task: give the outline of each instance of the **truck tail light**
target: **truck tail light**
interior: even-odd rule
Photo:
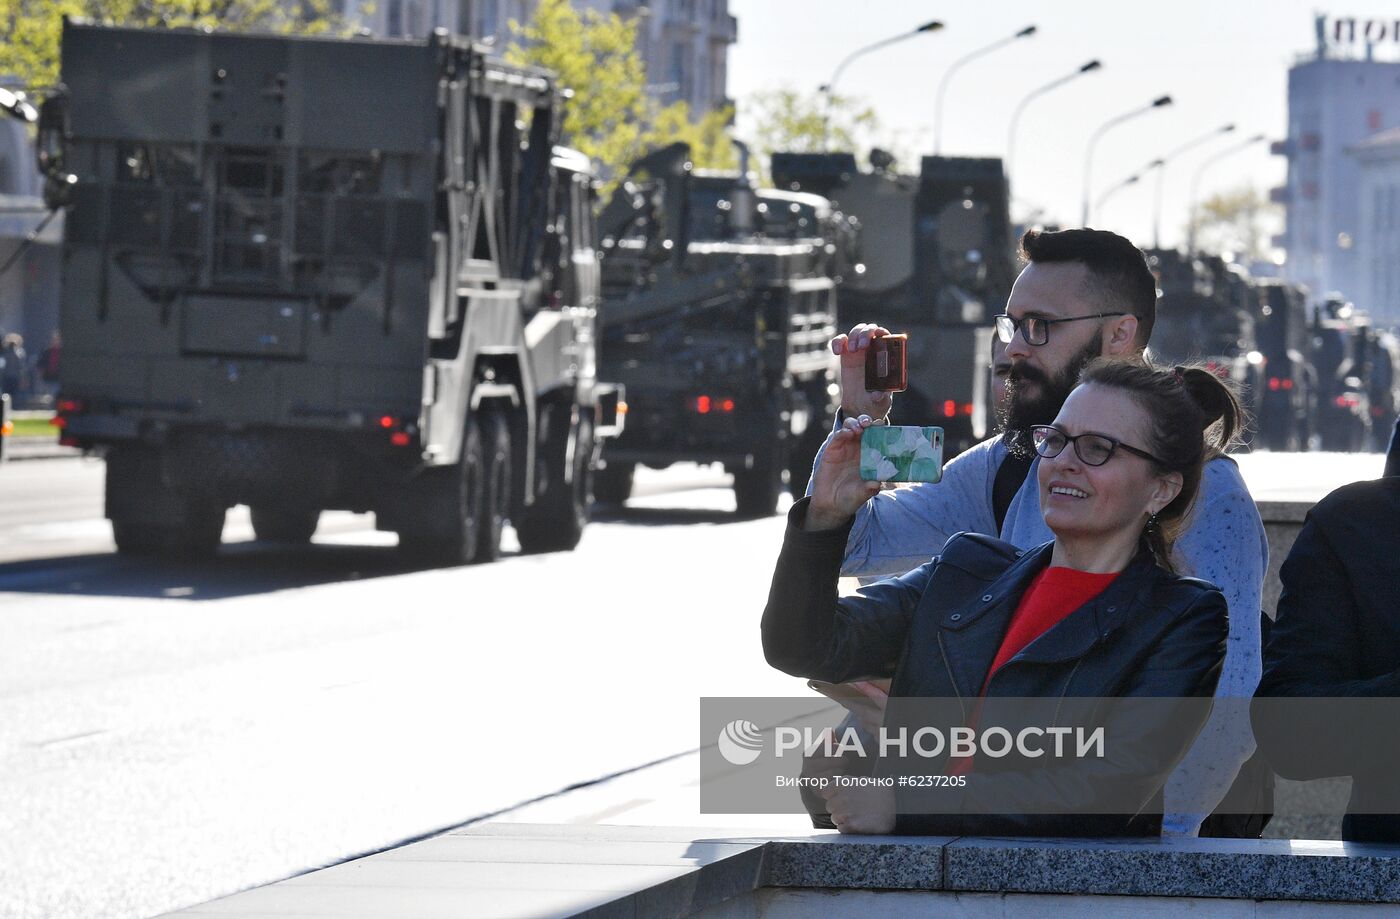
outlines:
[[[954,418],[957,414],[957,403],[953,400],[946,400],[943,404],[943,415],[947,418]]]
[[[702,415],[714,413],[730,414],[736,410],[736,403],[734,399],[726,397],[713,396],[706,394],[696,396],[691,406],[695,412]]]

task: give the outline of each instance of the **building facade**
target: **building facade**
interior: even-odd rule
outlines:
[[[728,13],[728,0],[573,0],[574,7],[639,19],[638,45],[648,73],[648,89],[663,105],[684,99],[696,114],[731,104],[727,94],[727,59],[729,47],[737,41],[737,19]],[[378,37],[418,37],[440,27],[504,45],[510,40],[509,22],[528,20],[539,0],[373,0],[346,0],[345,14]]]
[[[1366,309],[1374,308],[1359,295],[1366,273],[1360,252],[1369,229],[1363,218],[1362,163],[1348,151],[1372,136],[1400,124],[1400,37],[1387,22],[1380,31],[1363,22],[1317,17],[1317,50],[1290,68],[1288,80],[1288,135],[1274,146],[1274,152],[1288,157],[1288,184],[1273,191],[1273,198],[1285,207],[1285,232],[1275,241],[1287,251],[1285,276],[1308,286],[1315,298],[1336,290]]]
[[[1394,327],[1400,324],[1400,126],[1377,134],[1350,150],[1359,165],[1360,177],[1361,228],[1356,247],[1361,274],[1355,302],[1370,313],[1377,325]]]

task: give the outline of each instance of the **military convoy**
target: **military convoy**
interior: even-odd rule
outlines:
[[[746,517],[773,513],[784,488],[803,493],[816,452],[831,429],[839,402],[839,360],[827,346],[837,327],[837,287],[851,268],[849,222],[822,197],[755,188],[745,162],[736,174],[694,170],[687,145],[678,142],[636,161],[599,218],[604,260],[600,374],[626,387],[629,423],[622,436],[606,445],[595,488],[600,500],[625,501],[638,463],[661,469],[679,460],[721,464],[733,475],[737,512]]]
[[[514,521],[524,551],[572,548],[588,514],[590,477],[600,442],[618,432],[618,388],[599,381],[595,354],[598,271],[592,233],[592,177],[587,158],[557,146],[564,93],[547,72],[505,65],[465,39],[441,32],[415,42],[113,28],[67,22],[62,37],[62,92],[43,106],[38,149],[50,204],[68,208],[60,323],[65,346],[57,420],[65,443],[106,455],[106,511],[120,552],[201,555],[217,548],[227,508],[247,503],[258,538],[293,543],[310,539],[325,508],[372,512],[414,560],[461,564],[497,557],[504,520]]]
[[[382,41],[114,28],[68,21],[63,29],[62,86],[40,109],[38,150],[47,203],[67,210],[60,326],[65,344],[57,419],[63,442],[107,457],[106,511],[120,552],[203,556],[218,547],[227,508],[247,503],[258,538],[293,543],[309,541],[325,508],[372,512],[411,558],[446,564],[494,559],[509,519],[525,552],[572,548],[580,539],[593,498],[625,500],[637,465],[717,461],[732,473],[740,515],[772,514],[784,487],[799,495],[839,405],[838,362],[826,344],[839,329],[870,320],[910,334],[910,388],[896,402],[895,423],[942,424],[950,456],[986,435],[990,317],[1004,306],[1015,272],[1005,179],[999,159],[923,157],[918,176],[900,174],[879,150],[863,172],[850,154],[774,154],[774,189],[756,188],[746,162],[732,173],[696,170],[683,143],[639,159],[595,221],[595,182],[588,158],[558,145],[565,93],[547,72],[503,64],[466,39],[439,32],[422,41]],[[1339,307],[1306,320],[1304,291],[1282,282],[1252,279],[1222,261],[1151,252],[1164,295],[1152,346],[1166,360],[1206,359],[1250,392],[1261,446],[1361,448],[1396,410],[1397,343]]]

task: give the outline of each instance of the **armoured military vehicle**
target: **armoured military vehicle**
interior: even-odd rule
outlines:
[[[324,508],[371,512],[414,559],[453,563],[494,559],[508,517],[527,551],[570,548],[579,540],[588,509],[589,476],[598,440],[616,430],[616,390],[597,381],[594,328],[598,277],[589,214],[590,176],[585,158],[555,146],[564,94],[547,72],[505,65],[468,40],[438,32],[424,40],[381,41],[111,28],[68,22],[62,37],[62,93],[44,106],[39,149],[51,201],[68,206],[61,318],[64,345],[59,412],[64,441],[107,456],[106,511],[122,553],[209,553],[218,545],[227,507],[248,503],[260,539],[308,541]]]
[[[1214,256],[1191,255],[1172,249],[1153,249],[1145,253],[1157,282],[1159,296],[1149,350],[1155,360],[1164,364],[1200,363],[1233,384],[1251,418],[1257,417],[1261,409],[1265,360],[1257,346],[1254,310],[1254,286],[1246,270]],[[1252,442],[1253,430],[1245,434]]]
[[[1368,449],[1371,438],[1370,385],[1372,355],[1368,340],[1371,332],[1369,319],[1338,294],[1325,299],[1314,311],[1311,333],[1312,341],[1311,358],[1317,373],[1317,398],[1314,425],[1322,451],[1355,452]]]
[[[1317,376],[1311,360],[1311,344],[1306,305],[1307,293],[1304,288],[1283,280],[1266,278],[1256,281],[1257,310],[1256,325],[1259,350],[1264,359],[1264,373],[1257,422],[1257,442],[1273,450],[1305,450],[1309,448],[1315,411]]]
[[[692,168],[687,144],[675,144],[636,161],[599,220],[604,255],[601,374],[626,386],[628,423],[622,436],[606,445],[596,484],[599,500],[622,501],[629,495],[637,463],[659,468],[681,461],[723,464],[733,475],[738,514],[749,516],[772,514],[785,484],[799,495],[804,491],[816,451],[831,428],[839,403],[838,360],[827,344],[836,331],[836,295],[850,234],[843,218],[822,197],[755,189],[744,166],[738,173],[704,172]]]
[[[909,389],[895,399],[892,421],[898,424],[936,424],[945,428],[945,452],[950,456],[986,436],[990,411],[988,393],[991,317],[1003,310],[1016,273],[1009,218],[1007,185],[999,159],[923,157],[918,176],[897,173],[891,156],[873,150],[870,171],[861,171],[851,153],[810,154],[778,153],[772,157],[773,180],[776,187],[819,194],[859,221],[861,272],[853,273],[841,293],[839,325],[846,330],[858,322],[877,322],[896,332],[908,332]]]

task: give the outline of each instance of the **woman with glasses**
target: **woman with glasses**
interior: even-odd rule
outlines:
[[[1098,360],[1088,366],[1053,423],[1029,431],[1038,455],[1039,500],[1054,541],[1024,552],[987,536],[963,533],[951,536],[940,555],[911,572],[839,598],[837,584],[851,519],[880,486],[859,478],[860,421],[851,418],[829,443],[808,498],[794,504],[761,627],[765,653],[771,665],[794,675],[832,682],[893,676],[885,729],[920,727],[904,721],[896,701],[923,697],[956,700],[958,716],[973,728],[991,699],[1109,699],[1210,697],[1219,675],[1227,634],[1226,600],[1212,584],[1176,575],[1171,546],[1191,511],[1205,462],[1223,452],[1242,423],[1240,405],[1225,383],[1204,368],[1158,370],[1136,362]],[[820,789],[837,828],[846,833],[954,833],[980,835],[1155,835],[1161,831],[1161,788],[1208,715],[1208,707],[1156,708],[1172,716],[1114,725],[1106,757],[1068,762],[984,756],[919,762],[918,772],[950,776],[936,785]],[[1093,809],[1111,799],[1123,812]]]

